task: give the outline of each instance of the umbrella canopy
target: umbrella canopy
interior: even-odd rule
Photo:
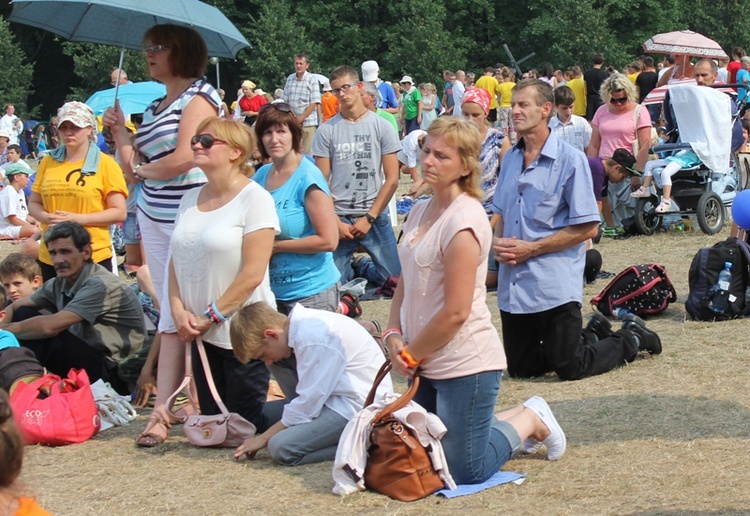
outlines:
[[[684,78],[677,81],[671,82],[667,85],[655,88],[644,98],[642,105],[657,104],[663,103],[667,91],[672,87],[679,85],[691,84],[696,85],[695,79],[689,78]],[[719,88],[712,88],[731,95],[735,95],[736,93],[731,87],[723,87]]]
[[[195,0],[14,0],[12,13],[8,21],[24,24],[50,31],[70,41],[104,44],[138,50],[142,48],[142,38],[147,29],[158,24],[170,23],[192,27],[201,34],[207,45],[211,56],[234,58],[240,49],[251,46],[233,24],[216,8]]]
[[[119,92],[117,95],[122,111],[127,114],[132,114],[143,113],[148,106],[156,99],[166,95],[166,89],[163,84],[152,81],[124,84],[119,86]],[[86,102],[92,109],[97,116],[101,116],[107,108],[113,105],[115,99],[116,87],[94,93]]]
[[[648,39],[642,46],[646,52],[659,53],[721,58],[726,58],[728,57],[719,44],[713,40],[696,32],[685,30],[659,34]]]
[[[328,83],[328,78],[325,76],[321,74],[315,73],[310,74],[317,80],[320,85],[324,85],[327,81]]]

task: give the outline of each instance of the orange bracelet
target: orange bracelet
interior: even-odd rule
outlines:
[[[406,349],[407,348],[402,348],[399,353],[400,357],[405,361],[410,368],[415,368],[419,366],[420,362],[415,359]]]

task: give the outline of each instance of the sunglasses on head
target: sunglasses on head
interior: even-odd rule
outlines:
[[[279,102],[273,103],[266,104],[260,107],[258,113],[261,114],[268,110],[268,109],[273,108],[279,111],[284,113],[288,113],[292,112],[292,107],[288,103],[284,102]]]
[[[203,149],[210,149],[213,145],[218,144],[227,144],[227,142],[223,140],[217,138],[210,134],[205,133],[193,136],[190,141],[192,147],[200,143]]]
[[[628,98],[626,95],[625,97],[619,98],[612,98],[610,99],[610,103],[615,104],[624,104],[628,102]]]

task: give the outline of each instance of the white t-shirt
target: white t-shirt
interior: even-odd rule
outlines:
[[[186,309],[195,315],[202,315],[210,304],[223,295],[235,280],[242,267],[242,243],[244,235],[261,229],[273,228],[276,235],[280,232],[279,222],[273,199],[270,194],[256,183],[251,181],[234,199],[218,209],[206,212],[199,211],[196,205],[201,188],[193,188],[187,192],[180,203],[174,231],[170,241],[170,250],[182,301]],[[231,349],[229,334],[229,320],[219,325],[214,325],[202,336],[205,341],[224,349]],[[267,266],[264,279],[247,300],[242,305],[258,301],[264,301],[276,309],[275,298],[271,290]]]
[[[28,210],[24,194],[15,190],[12,186],[7,186],[0,191],[0,236],[17,238],[20,231],[20,226],[13,225],[8,219],[9,216],[14,215],[25,221],[28,215]]]
[[[419,137],[428,133],[423,130],[414,130],[401,140],[402,149],[396,154],[400,162],[408,167],[413,168],[417,166],[418,162],[418,157],[421,150],[419,147]]]

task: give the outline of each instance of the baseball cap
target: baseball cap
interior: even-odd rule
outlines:
[[[624,148],[617,148],[612,156],[612,160],[630,172],[636,175],[640,176],[642,174],[635,169],[636,160],[631,152]]]
[[[377,62],[373,60],[369,60],[362,63],[361,67],[363,80],[365,82],[371,82],[376,81],[378,77],[379,67]]]
[[[412,79],[410,76],[406,75],[404,76],[403,76],[400,82],[401,84],[406,83],[414,84]]]
[[[323,85],[322,89],[324,92],[327,91],[331,91],[332,89],[332,88],[329,81],[326,81]]]
[[[31,171],[23,165],[19,163],[15,163],[8,165],[5,169],[5,173],[6,177],[10,177],[17,174],[21,173],[26,175],[30,175]]]

